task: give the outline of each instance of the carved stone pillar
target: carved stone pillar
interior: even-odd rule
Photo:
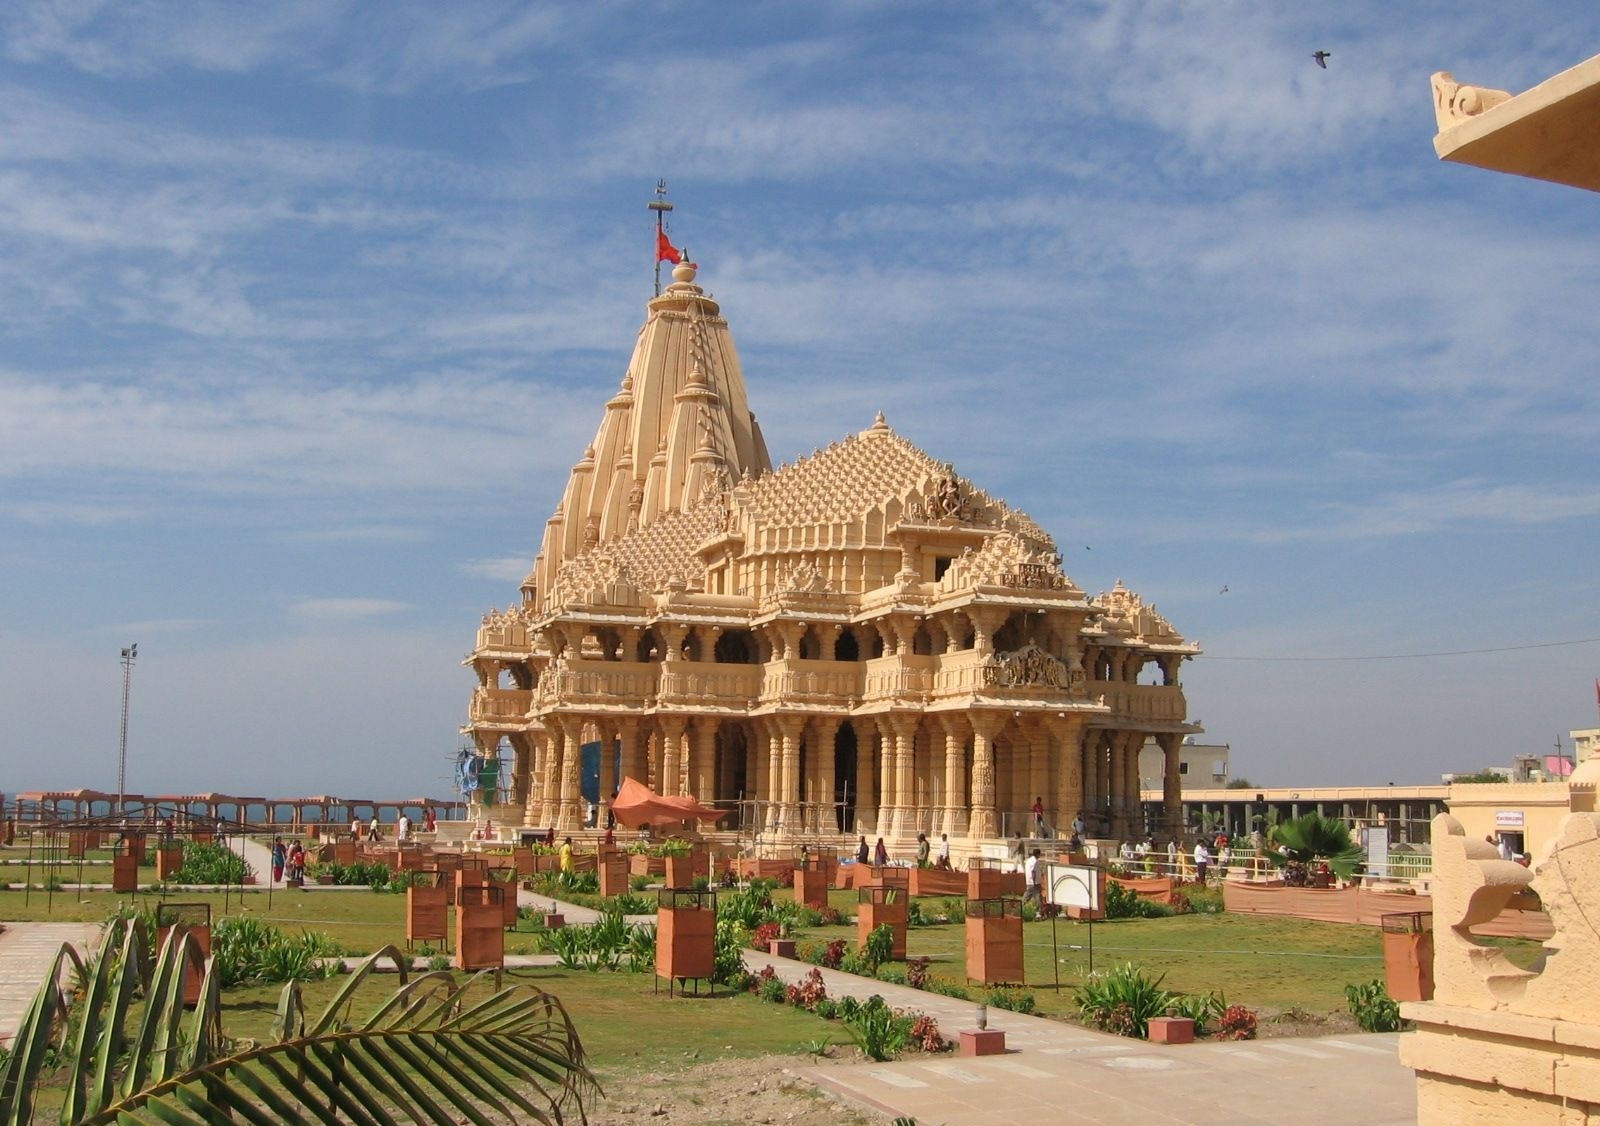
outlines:
[[[914,714],[896,713],[889,716],[889,730],[886,734],[886,750],[892,737],[893,747],[894,797],[888,834],[895,839],[915,835],[917,819],[915,773],[915,739],[918,717]]]
[[[1142,840],[1145,829],[1145,820],[1143,814],[1142,786],[1139,768],[1139,758],[1145,742],[1145,733],[1141,731],[1128,732],[1125,759],[1126,782],[1125,787],[1127,814],[1131,835]]]
[[[1069,713],[1066,717],[1053,721],[1050,729],[1055,741],[1051,751],[1056,761],[1055,822],[1053,826],[1058,835],[1068,835],[1073,818],[1084,806],[1082,765],[1083,761],[1083,738],[1084,716]]]
[[[715,800],[716,780],[716,745],[720,719],[714,716],[700,716],[695,718],[690,753],[689,765],[690,793],[702,803],[709,803]]]
[[[892,837],[899,804],[896,765],[896,749],[892,726],[885,715],[874,717],[878,742],[878,805],[875,835],[887,838]]]
[[[1108,809],[1110,817],[1111,835],[1118,839],[1127,839],[1130,831],[1126,803],[1126,732],[1118,731],[1113,735],[1109,752],[1107,783]]]
[[[779,781],[777,797],[777,830],[785,836],[795,835],[801,828],[799,754],[801,733],[805,720],[801,716],[780,715],[773,718],[776,736],[775,745],[778,753]]]
[[[533,744],[527,732],[517,732],[507,736],[515,752],[510,802],[520,809],[525,808],[528,797],[532,772]]]
[[[678,715],[661,716],[659,722],[662,735],[661,776],[658,792],[663,796],[680,796],[682,792],[682,741],[688,718]]]
[[[974,711],[968,713],[973,729],[974,745],[971,786],[972,804],[969,825],[969,834],[973,839],[992,838],[997,835],[998,825],[995,804],[995,777],[994,740],[1005,724],[1005,716],[990,713]]]
[[[993,652],[993,634],[1005,624],[1008,613],[1006,609],[997,607],[976,605],[967,607],[966,613],[974,628],[974,648],[978,653],[989,654]]]
[[[815,814],[811,821],[823,834],[837,831],[840,823],[834,803],[837,786],[835,749],[837,733],[842,721],[840,717],[816,717],[812,722],[809,750],[810,771],[812,782],[807,799],[812,803]]]
[[[1083,808],[1089,833],[1097,833],[1094,815],[1101,811],[1104,780],[1103,767],[1105,755],[1104,748],[1107,734],[1103,729],[1091,728],[1084,734],[1082,747],[1083,759]]]
[[[877,779],[878,775],[874,754],[874,741],[875,723],[870,719],[851,720],[856,737],[857,756],[854,784],[856,796],[854,812],[855,824],[846,828],[859,834],[866,834],[876,824],[878,799]]]
[[[582,717],[568,716],[563,726],[562,752],[559,795],[555,819],[556,829],[561,832],[572,832],[581,828],[581,763]]]
[[[1162,733],[1156,737],[1163,753],[1163,763],[1162,832],[1174,838],[1181,836],[1182,824],[1182,778],[1180,766],[1182,735],[1178,733]]]
[[[648,785],[647,736],[638,717],[625,717],[616,722],[621,742],[620,767],[621,778],[630,778]]]
[[[607,825],[613,796],[618,785],[616,772],[617,764],[617,748],[616,743],[617,725],[613,722],[597,724],[600,744],[598,779],[598,810],[596,825],[603,830]]]
[[[967,780],[965,744],[968,728],[965,716],[959,713],[945,713],[940,716],[940,726],[944,742],[943,768],[944,772],[943,816],[939,831],[953,836],[965,832],[967,825]]]
[[[541,799],[539,824],[546,826],[555,825],[558,816],[562,765],[565,744],[564,739],[564,724],[562,719],[552,716],[546,718],[547,744],[541,781]]]
[[[548,732],[541,730],[531,730],[527,736],[530,752],[530,766],[528,790],[524,808],[524,820],[527,825],[547,825],[543,812],[543,778],[548,773],[549,741]]]

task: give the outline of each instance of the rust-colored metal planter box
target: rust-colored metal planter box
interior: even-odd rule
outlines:
[[[496,884],[461,885],[457,889],[456,922],[456,967],[463,970],[495,969],[503,967],[505,950],[503,886]]]
[[[715,893],[708,891],[667,889],[659,892],[657,924],[656,975],[674,982],[692,979],[712,979],[715,967]]]
[[[1024,979],[1023,956],[1023,929],[1019,901],[1001,898],[981,900],[968,900],[966,907],[965,932],[966,973],[969,980],[981,983],[1022,983]]]
[[[893,941],[891,958],[904,961],[906,954],[909,894],[905,887],[874,885],[858,887],[857,939],[859,948],[864,948],[869,934],[880,925],[888,925],[892,931]]]

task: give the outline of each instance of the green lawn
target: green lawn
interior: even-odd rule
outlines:
[[[807,1042],[831,1036],[835,1042],[847,1039],[840,1026],[793,1007],[765,1004],[749,994],[692,994],[669,997],[664,985],[656,992],[653,974],[568,971],[555,967],[507,971],[504,981],[529,984],[558,996],[570,1013],[600,1079],[638,1069],[656,1070],[686,1067],[710,1058],[801,1053]],[[232,1037],[265,1038],[269,1033],[282,985],[235,988],[224,993],[224,1029]],[[358,1019],[368,1014],[397,983],[395,975],[383,974],[369,979],[352,1013]],[[309,1013],[317,1014],[342,981],[336,979],[305,984],[303,993]]]
[[[1281,1011],[1296,1007],[1319,1013],[1344,1008],[1344,986],[1383,976],[1381,935],[1377,929],[1261,916],[1192,914],[1162,919],[1105,921],[1092,926],[1095,968],[1129,961],[1165,978],[1165,987],[1184,992],[1216,991],[1253,1008]],[[388,943],[404,946],[404,896],[359,889],[231,893],[225,900],[229,914],[246,913],[292,931],[310,928],[327,934],[352,954],[370,951]],[[1089,969],[1090,924],[1034,922],[1025,926],[1026,976],[1044,1012],[1062,1015],[1070,1010],[1070,990]],[[101,920],[123,899],[151,906],[163,900],[159,892],[119,897],[110,893],[32,892],[25,907],[23,891],[0,891],[0,920]],[[933,957],[938,975],[964,981],[964,927],[946,924],[909,929],[908,954]],[[596,988],[619,978],[578,974],[572,987],[606,1020],[608,1012],[624,1023],[633,992],[619,986]],[[210,902],[217,919],[224,913],[221,893],[185,893],[179,890],[164,897],[170,902]],[[1528,965],[1541,949],[1535,942],[1497,941],[1518,965]],[[720,1012],[722,1003],[690,1001],[670,1010],[693,1027],[694,1014]],[[799,937],[822,941],[842,936],[854,944],[854,925],[814,928]],[[506,937],[509,953],[535,952],[536,940],[525,921],[521,932]],[[843,911],[854,911],[855,892],[835,891],[829,900]],[[940,908],[940,900],[922,900],[925,910]],[[1058,968],[1063,992],[1058,998],[1053,990]],[[649,992],[649,977],[631,979]]]

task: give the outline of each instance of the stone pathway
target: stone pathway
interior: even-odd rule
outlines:
[[[9,922],[0,936],[0,1043],[8,1044],[17,1031],[53,959],[63,943],[70,943],[86,956],[97,938],[100,928],[98,923],[51,923]]]
[[[933,1126],[1015,1126],[1020,1122],[1046,1122],[1082,1126],[1278,1126],[1289,1116],[1300,1126],[1412,1126],[1417,1118],[1415,1074],[1397,1061],[1397,1034],[1273,1039],[1169,1047],[1100,1033],[1061,1022],[990,1008],[988,1026],[1007,1031],[1007,1054],[980,1058],[910,1056],[891,1063],[803,1070],[799,1073],[822,1089],[893,1116],[908,1116]],[[947,1038],[976,1026],[976,1004],[825,969],[823,975],[830,997],[880,995],[892,1006],[933,1014]],[[770,964],[786,982],[800,979],[814,967],[807,963],[750,952],[744,958],[752,972]]]

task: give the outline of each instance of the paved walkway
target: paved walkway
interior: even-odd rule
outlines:
[[[1397,1060],[1397,1035],[1360,1034],[1319,1038],[1286,1038],[1168,1047],[1096,1032],[1062,1022],[990,1008],[988,1026],[1007,1031],[1007,1054],[980,1058],[909,1056],[893,1063],[802,1070],[798,1073],[823,1089],[889,1114],[947,1126],[1015,1126],[1020,1122],[1047,1122],[1075,1126],[1276,1126],[1291,1116],[1298,1126],[1412,1126],[1416,1120],[1416,1077]],[[891,1005],[933,1014],[948,1039],[976,1026],[976,1004],[825,969],[823,975],[830,997],[881,995]],[[814,968],[808,963],[750,952],[744,960],[753,972],[770,963],[785,981],[798,980]]]
[[[71,943],[84,955],[88,954],[100,930],[98,923],[56,923],[8,922],[0,936],[0,1043],[8,1044],[17,1031],[57,952],[64,943]]]

